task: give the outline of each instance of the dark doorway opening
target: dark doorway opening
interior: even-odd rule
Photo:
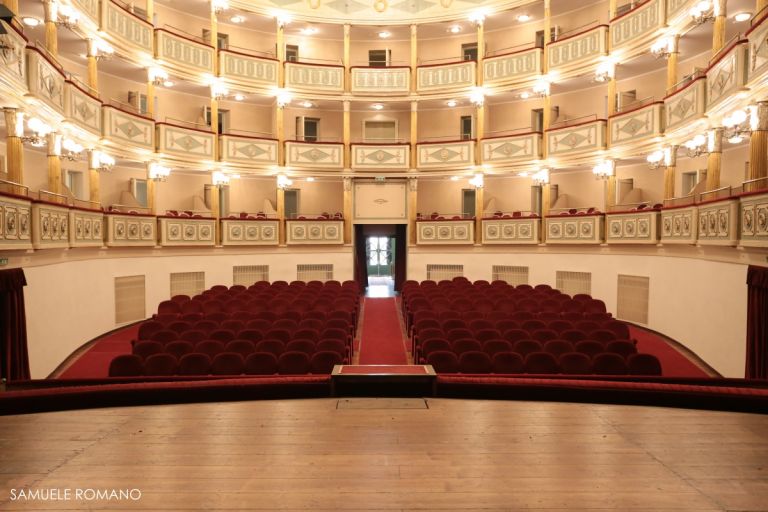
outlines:
[[[407,224],[369,225],[357,224],[355,228],[355,278],[363,290],[368,289],[377,296],[390,296],[401,289],[402,285],[406,278],[406,258]]]

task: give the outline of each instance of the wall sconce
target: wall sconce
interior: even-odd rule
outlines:
[[[276,89],[275,94],[278,109],[279,108],[283,108],[289,104],[290,104],[292,100],[292,96],[290,92],[284,89]]]
[[[52,11],[52,18],[56,24],[69,29],[76,27],[80,17],[80,13],[69,5],[60,5],[56,10],[55,6]],[[55,15],[58,9],[58,16]]]
[[[229,9],[229,0],[211,0],[211,7],[214,13],[218,15],[223,11]]]
[[[63,139],[62,144],[62,149],[61,158],[71,161],[77,161],[84,149],[82,145],[76,142],[71,139]]]
[[[479,9],[469,13],[468,20],[478,27],[483,25],[485,20],[487,16],[485,10]]]
[[[646,159],[649,168],[653,170],[661,168],[666,168],[674,164],[673,151],[676,151],[676,146],[674,147],[666,147],[655,151],[647,155]]]
[[[544,78],[540,78],[534,85],[532,90],[534,94],[538,95],[540,97],[545,97],[550,95],[550,82]]]
[[[279,174],[278,176],[277,174],[277,187],[281,189],[284,189],[291,186],[293,183],[293,181],[283,174]]]
[[[695,5],[690,9],[689,13],[694,23],[698,25],[714,20],[714,7],[712,2],[708,0],[702,0]]]
[[[27,142],[34,147],[43,147],[46,143],[46,136],[52,132],[52,128],[37,118],[32,118],[27,121],[27,127],[34,133],[31,136],[21,137],[23,142]]]
[[[651,46],[650,50],[656,59],[668,59],[671,54],[676,52],[674,37],[666,37],[659,40]]]
[[[148,80],[156,86],[164,86],[169,87],[173,85],[173,82],[170,81],[168,73],[161,68],[157,67],[150,67],[148,70]]]
[[[470,93],[469,98],[470,102],[477,107],[481,107],[484,103],[485,93],[485,89],[482,87],[473,87]]]
[[[230,176],[219,171],[212,172],[212,184],[216,186],[222,186],[230,184]]]
[[[229,92],[228,88],[221,81],[216,80],[211,83],[210,87],[211,91],[211,97],[214,99],[219,100],[224,98],[228,96]]]
[[[275,16],[279,28],[283,28],[292,21],[292,19],[290,15],[286,13],[280,13]]]
[[[701,134],[697,134],[694,138],[687,141],[683,144],[686,149],[688,156],[692,158],[697,157],[709,153],[707,148],[708,136]]]
[[[742,142],[745,136],[749,136],[758,125],[758,119],[757,108],[754,106],[749,106],[744,109],[740,109],[733,112],[723,119],[722,123],[725,128],[724,137],[730,144],[737,144]]]
[[[550,180],[550,173],[549,169],[545,168],[541,169],[532,175],[533,185],[542,186],[549,184]]]
[[[475,187],[476,188],[483,188],[484,184],[484,175],[481,173],[477,173],[469,180],[469,184]]]
[[[115,159],[109,155],[100,151],[91,151],[91,157],[90,168],[95,169],[101,172],[107,172],[111,171],[114,167],[116,163]]]
[[[593,79],[594,82],[602,83],[607,82],[613,79],[615,75],[615,70],[616,64],[614,60],[609,58],[601,62],[597,67],[595,71],[595,75]]]
[[[102,40],[98,39],[90,39],[88,42],[88,55],[94,57],[98,60],[108,60],[112,58],[114,54],[114,48]]]
[[[597,163],[593,168],[592,172],[597,179],[605,180],[614,175],[615,167],[615,161],[611,159],[607,159]]]
[[[156,182],[165,182],[170,174],[171,169],[160,164],[156,162],[152,162],[149,167],[148,178]]]

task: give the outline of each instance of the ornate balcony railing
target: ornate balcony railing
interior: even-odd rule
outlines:
[[[435,92],[466,88],[474,86],[476,82],[476,69],[477,63],[474,61],[461,61],[452,63],[424,65],[417,67],[417,91],[421,93],[430,92]]]
[[[106,104],[102,107],[103,119],[103,136],[106,143],[115,147],[155,152],[155,123],[153,119],[131,112],[115,105]]]
[[[275,139],[232,134],[225,134],[220,136],[220,156],[222,162],[245,165],[278,165],[278,141]]]
[[[214,160],[215,135],[211,132],[198,128],[190,128],[174,124],[162,122],[156,123],[157,131],[157,148],[158,152],[173,157],[187,158],[191,160],[198,159]]]
[[[105,219],[103,211],[97,210],[73,207],[69,213],[69,223],[70,237],[69,242],[71,247],[102,247],[104,244],[104,225]]]
[[[261,245],[278,245],[279,239],[279,221],[275,219],[245,219],[239,218],[235,219],[227,218],[221,220],[222,245],[228,246]]]
[[[27,77],[29,94],[42,102],[48,107],[58,114],[63,115],[65,110],[65,75],[59,66],[47,55],[43,49],[32,46],[27,46],[26,53],[28,75]]]
[[[155,32],[156,41],[155,56],[163,62],[165,66],[175,74],[180,76],[196,78],[202,74],[214,74],[214,48],[187,35],[181,34],[159,27]]]
[[[26,49],[27,41],[22,32],[13,25],[0,20],[0,25],[5,33],[5,42],[6,49],[0,53],[0,85],[7,86],[10,91],[18,91],[21,96],[28,90],[27,73],[27,54]]]
[[[747,56],[748,40],[736,39],[716,56],[711,63],[707,71],[707,110],[711,111],[717,108],[728,108],[727,104],[734,100],[737,93],[745,89],[747,77]]]
[[[663,121],[664,103],[659,101],[646,104],[633,109],[615,114],[609,118],[608,126],[611,147],[622,145],[640,143],[663,134]]]
[[[105,245],[110,247],[121,246],[149,246],[153,247],[157,245],[157,219],[154,215],[144,214],[136,214],[113,212],[108,212],[105,214],[107,230]]]
[[[749,44],[748,83],[753,86],[765,82],[768,71],[768,21],[768,10],[764,10],[763,12],[758,14],[751,27],[746,33]]]
[[[422,245],[469,245],[474,244],[474,231],[475,223],[474,219],[467,219],[459,218],[451,220],[441,220],[425,219],[416,221],[417,237],[417,244]]]
[[[698,244],[703,245],[716,245],[735,246],[738,241],[739,201],[738,197],[727,197],[723,199],[716,199],[698,204]]]
[[[300,90],[305,90],[314,93],[326,93],[324,94],[342,93],[344,89],[344,67],[339,65],[323,64],[314,64],[295,62],[285,62],[285,87]]]
[[[344,221],[340,220],[328,219],[324,220],[318,219],[289,219],[285,221],[286,227],[286,243],[289,245],[335,245],[344,243]]]
[[[371,67],[353,66],[350,71],[351,75],[351,91],[354,94],[367,95],[407,95],[410,90],[411,75],[409,66]]]
[[[211,246],[215,245],[215,234],[216,220],[212,218],[196,218],[173,216],[159,216],[158,221],[160,233],[160,246]]]
[[[463,140],[459,141],[435,142],[425,142],[417,144],[417,165],[419,169],[464,167],[474,165],[475,158],[474,154],[475,148],[475,140]]]
[[[404,143],[387,144],[367,143],[353,143],[351,146],[351,164],[353,169],[370,170],[406,170],[410,168],[410,144]]]
[[[130,55],[138,51],[154,57],[154,28],[152,24],[137,16],[112,0],[104,0],[102,4],[102,17],[101,28],[104,32],[105,39],[117,50],[124,54]]]
[[[585,64],[608,54],[608,25],[599,25],[550,43],[547,47],[547,56],[550,70],[555,70],[561,75],[566,75],[572,72],[583,73]]]
[[[508,215],[500,217],[491,217],[482,219],[482,243],[493,245],[501,244],[520,245],[530,245],[540,243],[540,238],[541,218],[537,215],[529,213],[523,217],[521,212],[517,212],[519,216]]]
[[[604,213],[583,213],[552,215],[545,217],[546,241],[547,244],[601,244],[604,238]]]
[[[542,157],[542,132],[525,132],[527,133],[514,134],[503,136],[490,137],[482,139],[480,146],[484,163],[495,164],[509,164],[536,160]]]
[[[24,187],[14,184],[8,187],[13,192],[9,194],[3,190],[0,194],[0,219],[3,235],[0,239],[0,249],[5,250],[28,249],[32,249],[31,233],[32,229],[31,210],[31,200],[15,193],[16,192],[21,192]]]
[[[690,82],[683,87],[676,90],[668,95],[664,100],[664,109],[666,120],[665,126],[667,131],[672,131],[689,126],[694,122],[705,117],[706,113],[706,77],[703,76]]]
[[[82,89],[74,81],[66,81],[64,92],[65,108],[65,120],[70,122],[91,133],[100,137],[103,133],[102,124],[102,102],[96,97]]]
[[[652,42],[659,36],[660,30],[664,28],[666,23],[666,18],[665,14],[666,4],[665,0],[648,0],[629,11],[615,18],[610,21],[610,31],[611,51],[615,51],[620,49],[627,50],[632,54],[638,53],[645,53]]]
[[[606,243],[613,244],[650,244],[654,245],[658,243],[660,234],[659,226],[661,214],[660,209],[643,209],[645,210],[627,211],[619,211],[606,213],[607,232],[606,233]]]
[[[32,219],[32,244],[34,249],[59,248],[65,248],[69,247],[69,208],[67,204],[62,205],[43,201],[33,201],[31,209]],[[67,199],[63,195],[62,199]]]
[[[696,243],[698,233],[697,229],[698,223],[698,208],[693,204],[684,204],[679,206],[665,206],[661,213],[661,242],[664,244],[686,244],[691,245]],[[690,195],[688,198],[680,198],[682,203],[682,199],[691,199]]]
[[[487,57],[483,61],[483,84],[492,86],[523,82],[531,80],[542,73],[543,67],[543,49],[536,47],[511,52]]]
[[[258,56],[231,50],[219,50],[220,77],[229,83],[245,89],[251,88],[276,87],[278,83],[279,60]]]
[[[300,167],[309,167],[321,169],[339,169],[343,168],[344,162],[344,143],[319,142],[287,141],[285,144],[286,158],[286,165]]]
[[[606,119],[595,119],[570,125],[561,126],[555,125],[550,129],[546,131],[546,134],[550,156],[568,156],[605,149],[606,145]]]

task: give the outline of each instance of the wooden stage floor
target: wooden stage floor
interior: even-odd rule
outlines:
[[[631,406],[437,399],[369,399],[365,398],[236,402],[87,410],[0,417],[0,510],[89,509],[172,510],[401,510],[406,511],[533,510],[766,510],[768,506],[768,416],[748,414]],[[73,498],[78,490],[139,489],[140,500],[80,501]],[[20,500],[22,491],[55,489],[61,497],[70,488],[71,500]]]

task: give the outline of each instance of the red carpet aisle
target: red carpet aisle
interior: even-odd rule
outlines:
[[[364,298],[364,306],[359,358],[359,364],[387,364],[398,365],[407,364],[406,349],[394,298]]]
[[[668,377],[707,377],[711,376],[662,338],[654,333],[629,325],[630,333],[630,338],[637,340],[637,344],[638,352],[654,354],[660,361],[662,366],[663,376]]]
[[[116,331],[97,340],[93,345],[58,376],[59,379],[104,378],[108,377],[108,371],[111,360],[117,355],[130,353],[132,349],[130,341],[137,338],[140,323],[132,326]]]

